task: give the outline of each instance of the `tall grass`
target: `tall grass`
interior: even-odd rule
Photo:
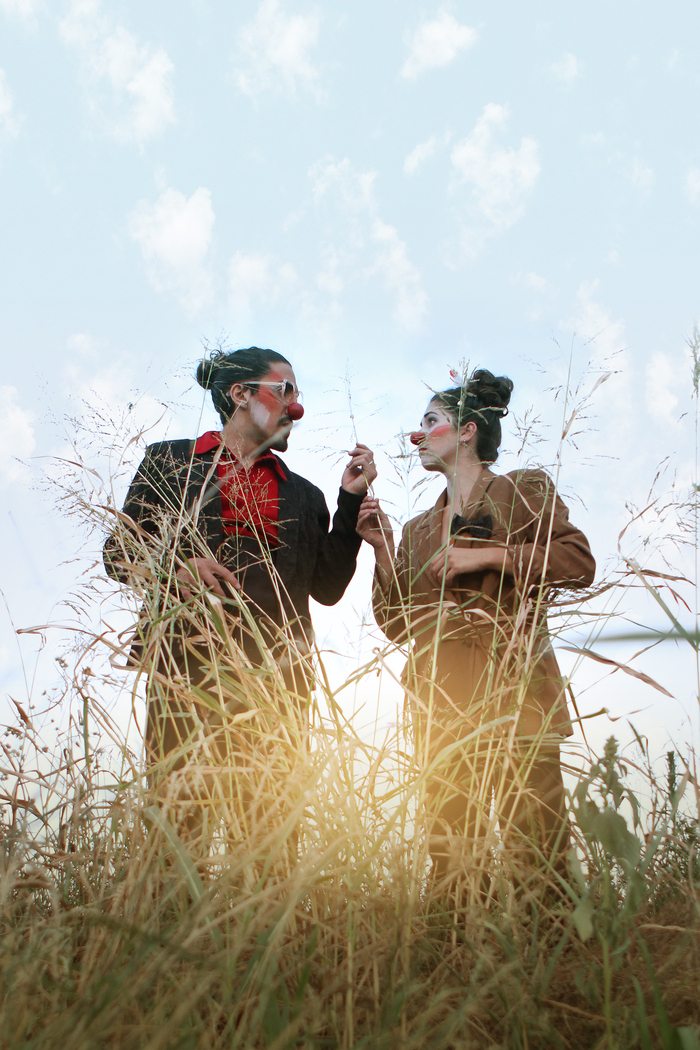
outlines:
[[[0,1045],[63,1050],[187,1048],[446,1048],[700,1048],[700,926],[697,847],[700,793],[696,769],[671,752],[660,780],[642,739],[634,770],[610,737],[603,754],[578,763],[569,803],[572,841],[566,878],[544,858],[516,871],[498,829],[499,796],[481,798],[484,849],[458,866],[458,877],[447,888],[431,880],[422,801],[437,771],[449,780],[454,751],[429,755],[416,746],[411,721],[396,726],[382,742],[367,743],[344,715],[318,651],[311,656],[317,686],[309,706],[289,689],[282,668],[260,636],[262,666],[252,666],[230,625],[237,609],[203,593],[182,604],[150,547],[144,595],[158,593],[161,622],[189,620],[191,636],[210,653],[205,683],[193,688],[175,673],[162,675],[156,686],[190,712],[193,730],[180,749],[147,772],[108,710],[109,676],[94,671],[96,650],[107,643],[113,662],[124,663],[129,641],[101,630],[85,640],[91,668],[81,655],[72,661],[63,699],[76,710],[72,740],[50,755],[26,708],[6,738],[0,864],[0,918],[3,952]],[[359,684],[386,666],[391,647],[384,645],[354,675]],[[637,577],[676,622],[659,586],[636,565]],[[513,756],[508,724],[497,739],[494,761]],[[577,616],[578,606],[562,603],[561,615]],[[697,648],[697,639],[687,632],[683,643]]]

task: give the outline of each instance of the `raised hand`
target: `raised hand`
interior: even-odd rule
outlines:
[[[342,488],[351,493],[358,495],[364,495],[377,476],[377,470],[374,463],[374,456],[368,446],[358,443],[353,450],[349,452],[351,459],[344,471],[341,482]]]
[[[380,505],[378,500],[368,494],[364,498],[359,510],[356,530],[358,534],[376,550],[384,550],[388,548],[393,558],[394,548],[393,530],[389,518]]]

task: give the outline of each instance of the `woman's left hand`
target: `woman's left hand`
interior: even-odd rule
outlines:
[[[487,571],[512,572],[512,560],[506,547],[491,547],[469,548],[449,545],[440,551],[431,561],[427,571],[433,582],[439,585],[444,577],[445,583],[449,585],[455,577],[461,574]]]

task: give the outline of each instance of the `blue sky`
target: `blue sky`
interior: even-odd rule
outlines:
[[[376,445],[384,473],[376,488],[400,518],[438,495],[435,485],[409,499],[390,483],[398,432],[416,426],[430,388],[449,386],[449,369],[465,361],[511,375],[516,385],[501,467],[514,468],[518,446],[515,418],[539,420],[525,457],[553,464],[565,408],[553,391],[571,375],[583,395],[607,370],[614,373],[594,394],[574,443],[565,444],[561,479],[575,519],[589,533],[601,566],[612,564],[629,505],[641,508],[661,462],[666,466],[656,489],[665,502],[688,490],[694,475],[694,414],[686,340],[698,315],[698,225],[700,218],[699,77],[696,54],[700,14],[695,4],[418,3],[245,0],[234,5],[196,0],[141,4],[128,0],[0,0],[0,244],[3,368],[0,390],[0,483],[4,492],[2,588],[17,626],[63,618],[60,606],[97,549],[96,540],[54,506],[44,478],[61,476],[51,457],[69,455],[72,434],[88,464],[105,473],[109,446],[119,449],[138,426],[151,426],[150,438],[193,434],[215,423],[191,377],[204,342],[272,346],[293,360],[308,409],[287,457],[292,467],[317,481],[333,503],[342,456],[353,436],[345,380],[349,381],[359,438]],[[679,699],[668,702],[619,674],[601,681],[601,667],[578,672],[592,709],[605,704],[619,716],[640,708],[651,735],[684,734],[697,723],[693,663],[667,645],[663,655],[634,664],[664,678]],[[662,569],[663,549],[677,568],[692,571],[687,552],[669,542],[678,516],[673,509],[635,524],[625,535],[626,552]],[[339,648],[356,648],[355,619],[368,600],[370,558],[365,558],[344,605],[316,618],[320,634]],[[0,651],[3,691],[22,693],[16,642],[7,621]],[[37,640],[22,639],[26,665],[43,689],[52,679],[53,641],[36,662]],[[654,610],[636,602],[634,616],[659,623]],[[122,474],[131,470],[139,453],[132,447]]]

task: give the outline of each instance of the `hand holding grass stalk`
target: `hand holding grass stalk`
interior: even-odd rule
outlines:
[[[352,459],[346,467],[342,477],[341,484],[342,488],[348,492],[358,495],[364,495],[369,489],[372,483],[377,478],[377,472],[372,451],[364,444],[358,442],[353,450],[346,450]]]
[[[208,588],[222,598],[231,597],[231,591],[241,591],[241,585],[235,574],[212,558],[200,557],[192,557],[175,573],[180,585],[180,591],[185,600],[189,600],[192,596],[192,591]],[[221,583],[228,585],[228,594]]]
[[[374,495],[368,492],[363,501],[360,508],[356,532],[374,548],[377,567],[388,577],[392,575],[395,552],[393,530],[388,516]]]
[[[345,470],[341,484],[345,490],[356,494],[363,495],[371,489],[372,482],[376,479],[377,475],[373,454],[369,447],[359,442],[355,421],[349,373],[346,372],[345,380],[352,436],[355,443],[355,449],[346,451],[352,458]]]

